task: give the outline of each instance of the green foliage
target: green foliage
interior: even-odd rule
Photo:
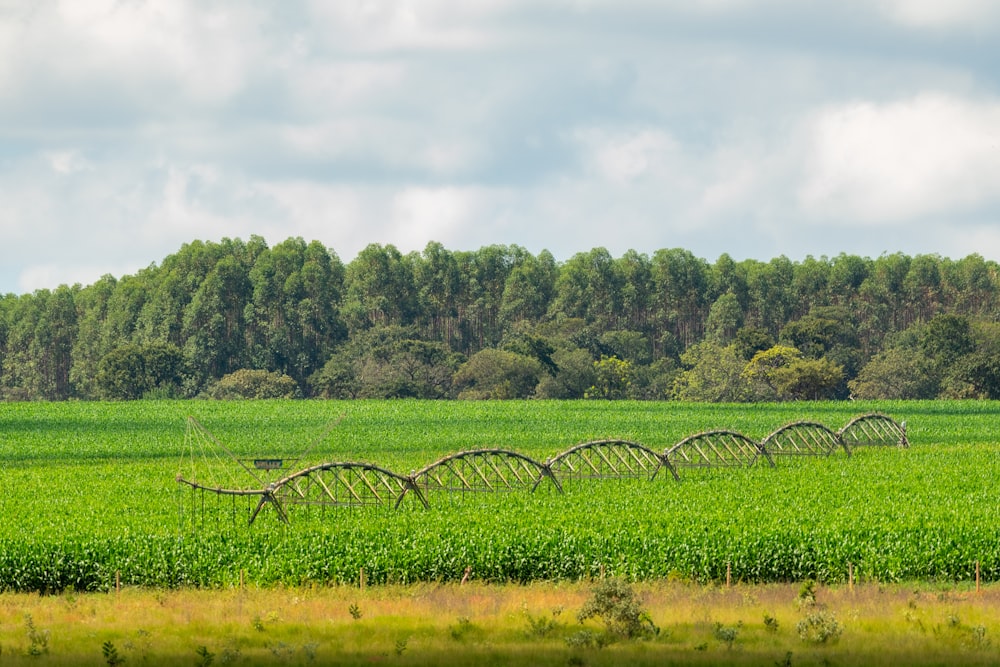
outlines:
[[[704,342],[691,347],[680,357],[685,370],[678,375],[673,386],[673,395],[676,400],[706,402],[735,402],[744,400],[748,395],[748,388],[743,373],[746,363],[738,355],[735,346],[720,347],[714,343]]]
[[[469,566],[483,582],[565,581],[597,577],[603,562],[609,575],[638,581],[671,577],[700,582],[723,581],[730,561],[734,580],[845,582],[848,561],[867,579],[882,581],[971,581],[977,559],[985,582],[1000,578],[999,508],[987,499],[1000,473],[1000,448],[994,436],[998,406],[993,401],[877,403],[814,402],[755,405],[574,401],[461,402],[400,401],[137,401],[125,403],[7,403],[0,405],[0,455],[12,481],[0,496],[0,516],[18,518],[0,525],[0,590],[41,592],[114,590],[116,571],[124,586],[236,588],[244,572],[247,586],[356,584],[361,567],[369,584],[458,581]],[[174,485],[187,415],[192,414],[238,457],[300,453],[321,434],[333,415],[345,414],[342,424],[316,445],[311,461],[367,460],[406,473],[455,451],[485,446],[505,447],[543,461],[575,444],[603,437],[622,437],[662,450],[692,434],[715,428],[733,428],[757,440],[789,422],[808,418],[838,429],[854,416],[872,410],[907,420],[911,449],[857,448],[850,457],[780,459],[777,466],[682,471],[683,480],[583,480],[567,483],[561,496],[545,483],[534,492],[429,496],[429,510],[407,499],[399,509],[290,507],[290,526],[282,527],[267,509],[250,528],[246,520],[255,500],[195,496]],[[892,502],[857,502],[857,498],[891,498]]]
[[[527,636],[533,638],[544,638],[549,636],[560,627],[557,618],[562,609],[555,610],[551,616],[534,616],[525,609],[524,614],[527,625]]]
[[[810,578],[802,582],[800,589],[797,595],[796,601],[799,606],[811,607],[816,604],[816,584],[815,580]]]
[[[331,356],[322,369],[311,376],[308,382],[316,395],[326,398],[444,398],[450,396],[453,375],[462,359],[461,355],[450,352],[443,343],[421,340],[415,327],[381,326],[365,330]]]
[[[781,329],[779,340],[801,351],[806,358],[815,359],[828,358],[844,367],[852,375],[856,373],[860,354],[860,342],[857,332],[857,324],[853,314],[847,308],[830,306],[816,306],[806,316],[788,323]]]
[[[119,654],[116,647],[112,641],[108,640],[102,644],[102,654],[106,663],[110,667],[117,667],[125,662],[125,658]]]
[[[774,338],[767,330],[757,327],[743,327],[737,331],[733,344],[739,357],[748,363],[758,352],[766,350],[774,346],[775,342]]]
[[[608,635],[620,638],[629,639],[652,636],[659,633],[659,628],[656,627],[633,588],[625,580],[618,578],[608,578],[595,584],[590,597],[576,616],[580,622],[596,617],[603,621]]]
[[[802,353],[795,348],[784,345],[776,345],[768,349],[758,352],[753,357],[747,364],[742,372],[743,379],[749,384],[754,399],[760,401],[787,400],[791,398],[788,392],[793,376],[791,369],[794,364],[802,359]]]
[[[25,627],[27,638],[29,643],[25,654],[31,657],[38,657],[49,653],[49,644],[50,634],[48,630],[39,630],[34,623],[33,617],[29,614],[25,614]]]
[[[102,398],[114,400],[131,400],[138,399],[155,390],[164,390],[169,394],[180,390],[185,362],[181,350],[172,344],[160,342],[153,342],[142,345],[128,344],[114,349],[104,356],[99,363],[95,382]]]
[[[248,240],[192,241],[157,264],[120,278],[105,276],[93,284],[0,297],[0,400],[128,399],[196,396],[231,372],[250,367],[289,376],[303,389],[325,398],[451,398],[458,365],[484,349],[501,349],[530,358],[543,365],[537,396],[579,399],[595,382],[582,383],[578,365],[568,370],[557,361],[557,351],[583,349],[592,361],[607,357],[629,362],[634,372],[628,398],[665,399],[672,382],[683,400],[746,400],[746,386],[737,392],[728,371],[688,364],[677,380],[664,370],[700,344],[733,351],[745,362],[778,344],[799,349],[805,359],[827,363],[799,365],[789,397],[765,392],[767,400],[807,397],[846,398],[850,381],[859,380],[854,395],[907,395],[981,398],[999,393],[990,383],[994,354],[978,332],[1000,309],[1000,266],[975,255],[956,261],[935,256],[885,255],[874,260],[843,254],[794,262],[785,257],[737,262],[723,254],[712,264],[681,248],[658,249],[649,256],[630,249],[617,259],[598,247],[559,263],[545,250],[536,256],[517,246],[491,246],[456,253],[435,242],[405,255],[392,245],[369,244],[347,265],[321,243],[292,237],[270,248],[256,235]],[[930,364],[929,378],[923,365],[896,365],[903,389],[894,392],[875,379],[887,372],[884,353],[907,331],[915,339],[906,345]],[[473,395],[533,395],[500,381],[498,391],[469,391]],[[388,331],[406,331],[406,345],[379,339]],[[836,366],[843,380],[830,387]],[[861,372],[872,359],[877,365],[861,378]],[[748,398],[761,401],[758,383]]]
[[[934,398],[938,392],[939,380],[930,361],[919,351],[893,347],[882,351],[873,357],[861,370],[857,377],[847,382],[853,398],[865,400],[897,400]]]
[[[451,637],[456,641],[464,641],[470,634],[475,632],[478,629],[473,625],[468,617],[463,616],[458,618],[455,624],[449,626],[449,632]]]
[[[635,372],[631,362],[613,357],[602,356],[599,361],[594,362],[595,382],[585,393],[585,398],[612,400],[618,400],[631,397]]]
[[[843,367],[829,359],[805,359],[797,360],[790,365],[786,371],[778,373],[779,377],[779,396],[786,400],[815,400],[832,399],[836,397],[844,380],[844,374]]]
[[[797,633],[802,640],[811,644],[829,644],[836,643],[843,631],[843,627],[836,618],[834,613],[824,610],[817,610],[809,613],[797,623],[796,628]]]
[[[299,388],[293,378],[277,372],[271,372],[259,369],[242,369],[226,375],[216,382],[212,383],[204,392],[205,396],[219,400],[260,399],[288,399],[300,396]]]
[[[725,346],[731,343],[743,325],[744,314],[738,298],[731,290],[717,298],[711,307],[706,322],[706,333],[705,340],[721,346]]]
[[[735,626],[727,626],[719,622],[716,622],[713,629],[713,635],[715,639],[725,644],[727,648],[731,650],[738,637],[742,624],[741,622]]]
[[[590,387],[594,386],[596,379],[596,374],[593,360],[589,352],[580,348],[564,348],[554,351],[552,358],[558,369],[555,375],[544,374],[536,389],[536,397],[550,399],[568,399],[583,398]]]
[[[777,619],[769,614],[765,613],[763,618],[764,626],[765,630],[770,634],[776,634],[779,628],[779,623]]]
[[[953,363],[961,357],[972,352],[975,348],[972,332],[972,328],[968,318],[956,315],[939,315],[931,319],[923,333],[920,343],[922,352],[929,358],[943,366]]]
[[[572,648],[595,649],[604,648],[612,639],[605,633],[598,633],[588,629],[582,629],[572,634],[566,638],[566,645]]]
[[[200,646],[196,649],[196,653],[198,656],[196,663],[199,667],[208,667],[214,663],[215,654],[209,650],[206,646]]]
[[[536,360],[517,353],[494,349],[486,349],[477,353],[461,366],[453,379],[460,399],[506,399],[527,398],[533,394],[543,372],[542,364]]]

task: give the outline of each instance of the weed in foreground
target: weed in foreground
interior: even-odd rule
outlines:
[[[624,639],[647,638],[659,634],[659,629],[655,624],[630,585],[622,579],[610,578],[598,582],[593,589],[591,597],[576,616],[581,623],[589,618],[598,617],[605,623],[607,633],[611,636]]]
[[[48,630],[38,630],[35,625],[31,614],[25,614],[25,621],[26,633],[29,641],[29,645],[26,651],[28,656],[36,657],[47,654],[49,650],[48,644],[50,635]]]
[[[551,617],[543,616],[534,617],[524,606],[523,611],[528,626],[526,634],[530,638],[544,638],[548,636],[558,629],[560,624],[556,620],[561,613],[561,608],[554,609]]]
[[[463,616],[458,619],[455,625],[449,627],[450,636],[457,641],[462,641],[474,628],[474,627],[469,618]]]
[[[765,612],[763,618],[764,625],[765,631],[771,634],[777,634],[779,627],[779,623],[777,619],[769,614]]]
[[[802,640],[814,644],[821,644],[836,643],[843,631],[843,627],[837,620],[835,614],[823,610],[807,614],[796,626],[797,633]]]
[[[608,635],[603,633],[598,633],[588,629],[584,629],[572,634],[565,640],[567,645],[571,648],[598,649],[602,648],[608,644]]]
[[[108,667],[116,667],[125,662],[125,658],[119,654],[113,642],[109,640],[102,643],[102,654]]]
[[[719,641],[727,645],[727,649],[731,650],[739,634],[739,630],[742,626],[742,621],[735,626],[724,626],[721,622],[716,622],[714,626],[713,636]]]
[[[196,653],[198,656],[198,660],[195,664],[199,667],[208,667],[214,663],[215,654],[209,650],[206,646],[200,646],[196,649]]]
[[[796,599],[796,603],[799,608],[810,608],[816,606],[816,591],[815,589],[816,583],[813,579],[808,579],[802,583]]]

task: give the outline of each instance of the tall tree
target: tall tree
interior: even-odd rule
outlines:
[[[438,242],[429,242],[421,255],[415,258],[414,275],[420,307],[422,323],[431,338],[440,340],[450,345],[455,341],[457,332],[458,298],[461,287],[461,276],[458,262],[453,254]]]
[[[685,349],[701,339],[709,305],[708,296],[710,285],[710,275],[707,263],[686,250],[676,248],[655,251],[652,260],[652,276],[656,317],[659,326],[671,332]]]
[[[562,266],[556,286],[556,297],[552,307],[567,316],[581,318],[601,330],[616,329],[621,305],[622,280],[614,260],[605,248],[596,248],[588,252],[576,254]]]
[[[99,393],[96,383],[98,365],[108,350],[105,346],[109,343],[102,335],[103,323],[107,319],[109,305],[118,281],[112,275],[105,275],[93,284],[82,289],[75,299],[78,312],[77,333],[72,352],[72,366],[70,372],[70,381],[74,388],[74,395],[87,399],[99,398]]]
[[[247,267],[242,265],[235,257],[228,256],[218,262],[199,287],[185,311],[183,326],[185,345],[184,351],[194,385],[191,390],[201,389],[207,382],[244,367],[246,363],[245,328],[244,310],[250,299],[250,283]]]
[[[517,327],[520,322],[538,322],[544,318],[554,296],[559,268],[550,252],[543,249],[536,258],[527,252],[520,261],[513,266],[505,282],[500,311],[500,317],[506,327]]]
[[[418,296],[414,280],[412,259],[404,257],[394,245],[369,244],[346,267],[344,286],[345,293],[343,311],[351,335],[371,327],[392,325],[405,326],[414,322],[418,312]]]
[[[307,244],[302,238],[293,238],[281,243],[258,257],[248,273],[253,295],[246,309],[248,353],[252,367],[287,374],[300,383],[323,364],[343,336],[338,310],[343,277],[339,259],[318,242]]]

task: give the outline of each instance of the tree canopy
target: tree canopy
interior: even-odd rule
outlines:
[[[104,277],[92,284],[0,296],[0,400],[133,399],[152,396],[205,397],[303,396],[312,397],[525,398],[529,397],[733,401],[846,398],[1000,397],[1000,272],[997,264],[974,254],[958,261],[934,255],[887,254],[874,259],[844,254],[794,261],[784,257],[737,261],[724,254],[712,263],[680,248],[656,249],[650,255],[631,250],[616,258],[601,247],[558,261],[544,249],[536,255],[519,246],[493,245],[470,251],[452,251],[433,241],[421,252],[402,253],[392,245],[370,244],[347,264],[321,243],[293,237],[270,248],[260,237],[194,242],[133,275]]]

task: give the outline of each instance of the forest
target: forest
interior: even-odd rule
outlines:
[[[0,400],[126,400],[148,398],[342,398],[505,399],[522,398],[672,400],[725,402],[842,399],[1000,398],[1000,272],[997,264],[976,254],[957,260],[931,255],[884,254],[874,259],[852,255],[736,261],[724,253],[712,263],[678,247],[645,254],[631,250],[616,258],[600,247],[559,262],[545,249],[536,255],[514,244],[454,252],[433,241],[423,251],[404,254],[392,245],[370,244],[348,263],[318,241],[290,238],[272,247],[255,235],[248,240],[195,241],[131,276],[104,276],[95,283],[0,296]]]

